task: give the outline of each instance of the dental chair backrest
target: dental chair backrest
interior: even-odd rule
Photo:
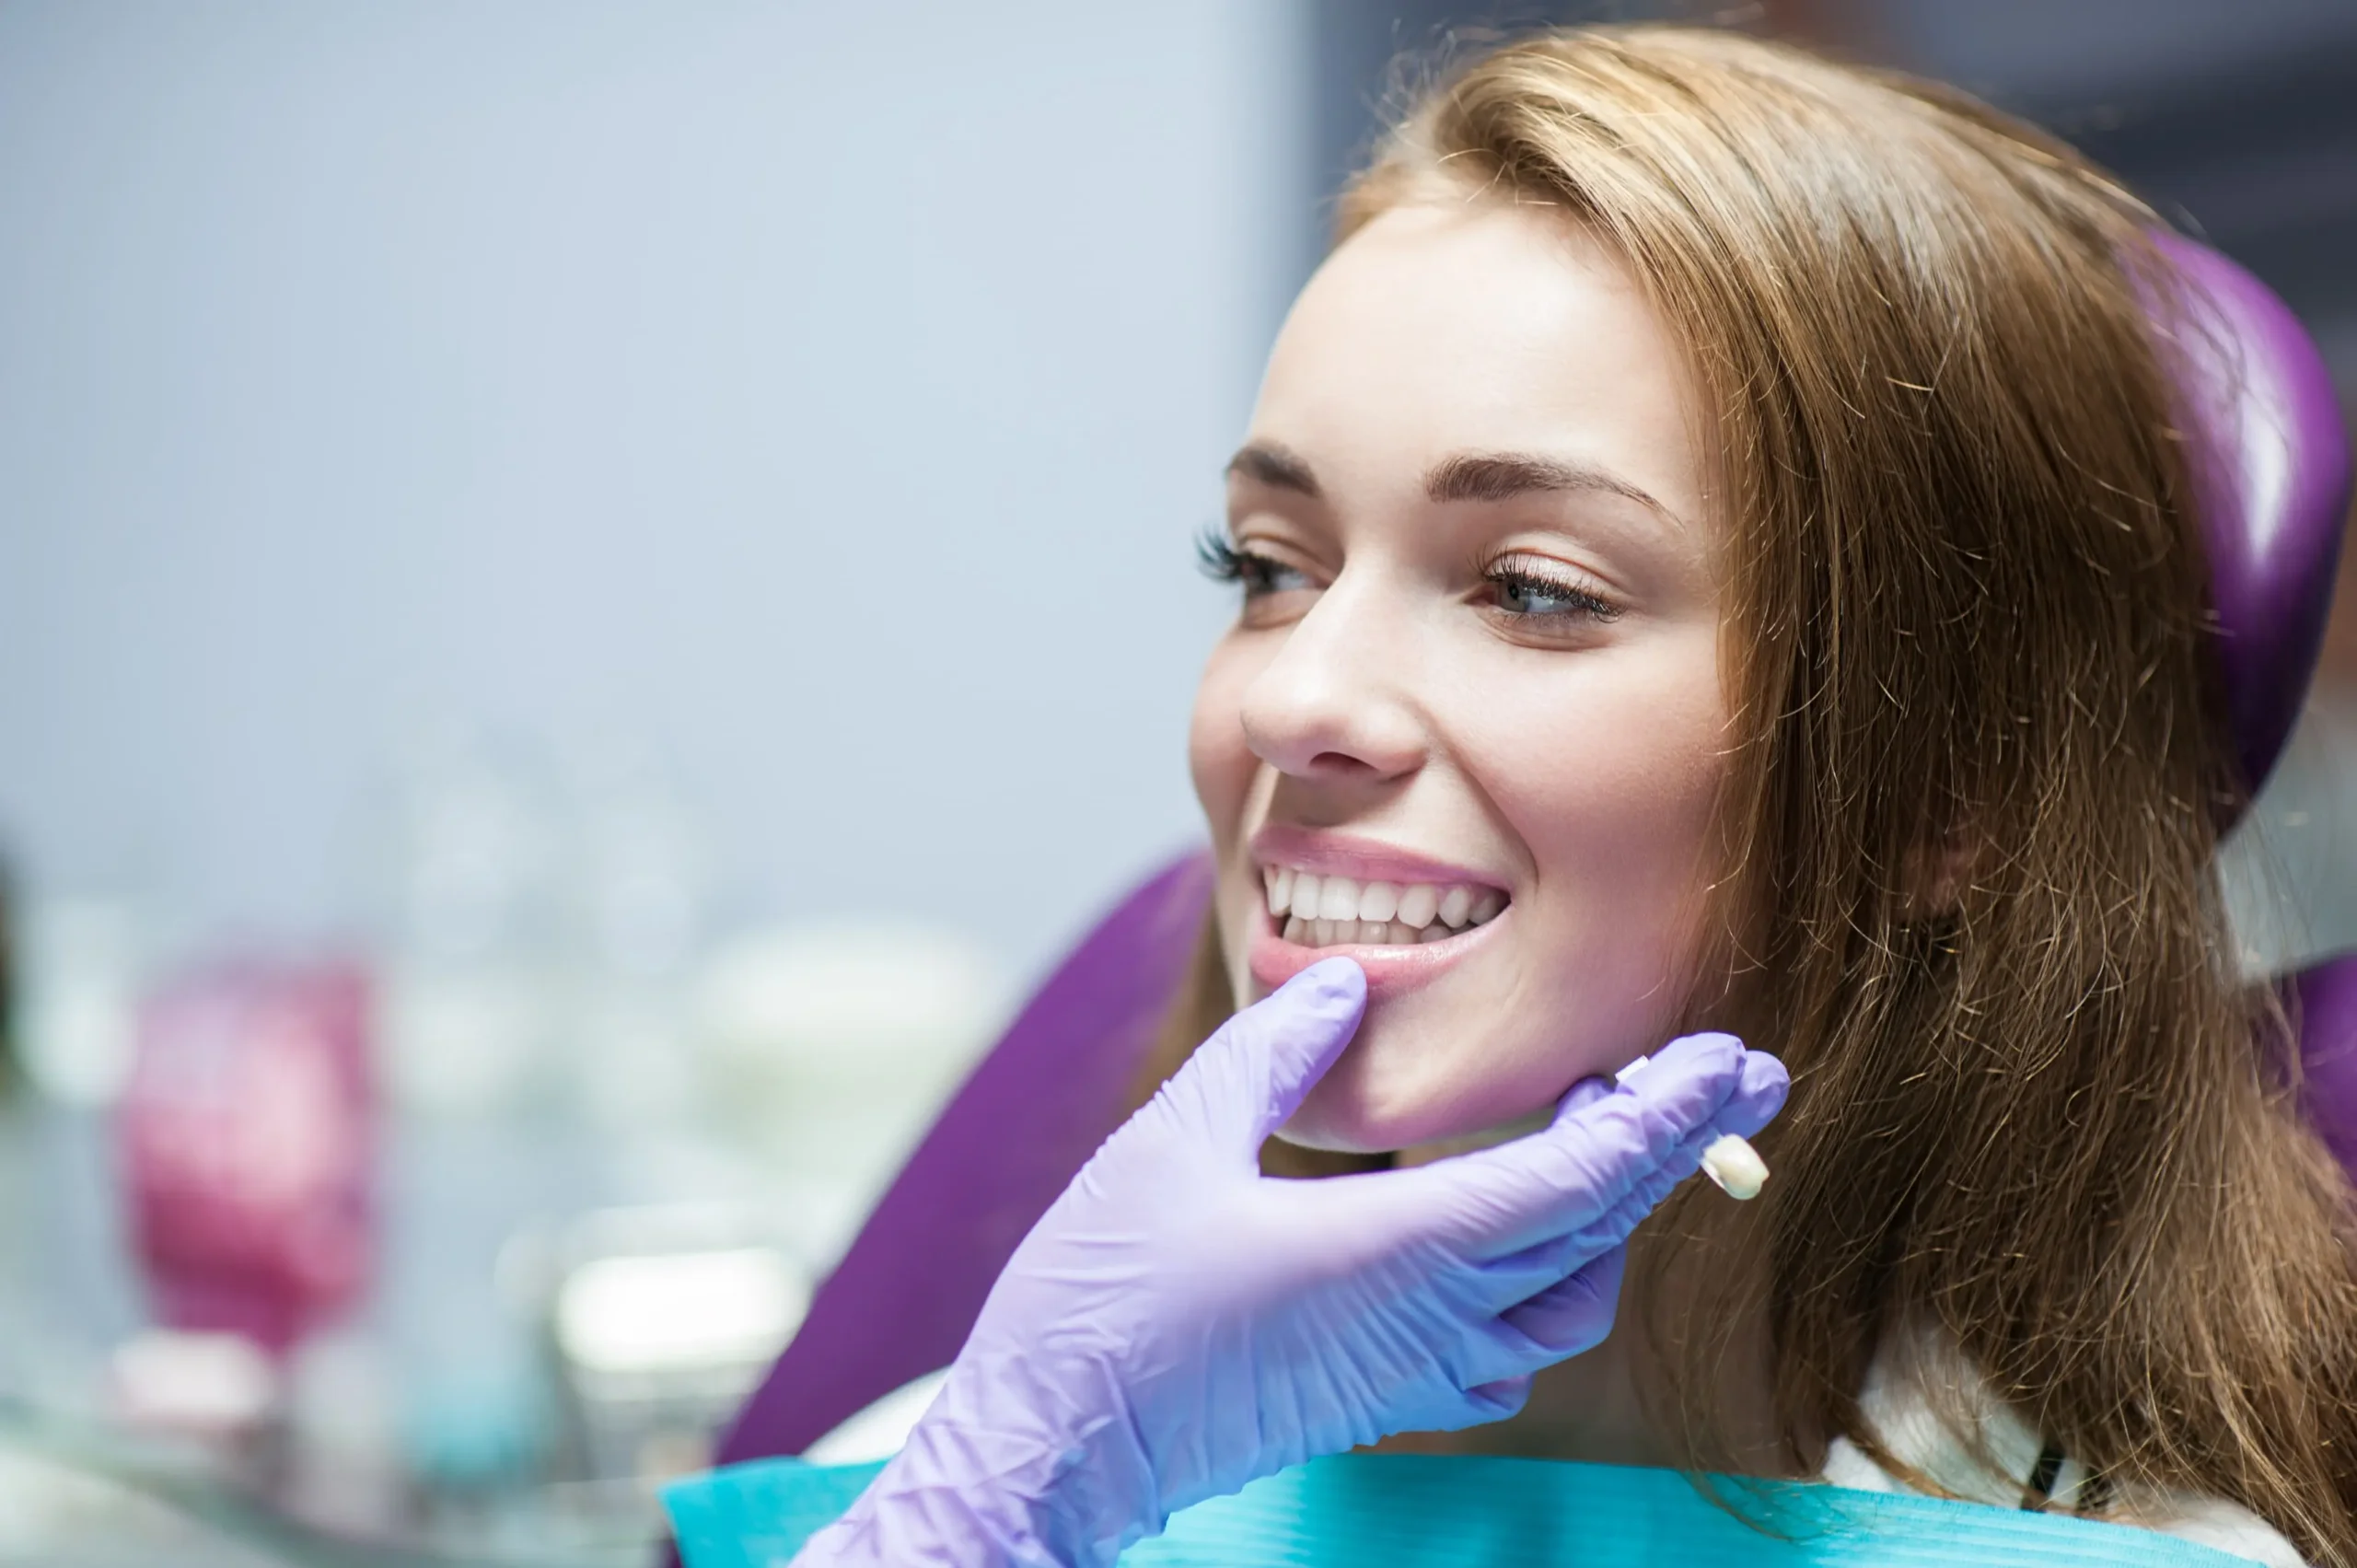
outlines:
[[[2222,680],[2242,772],[2254,793],[2271,772],[2303,705],[2322,641],[2351,499],[2351,469],[2347,424],[2316,347],[2280,299],[2235,262],[2191,241],[2167,235],[2161,246],[2210,311],[2181,328],[2179,342],[2191,368],[2185,389],[2198,463]],[[2346,1169],[2357,1176],[2357,953],[2343,952],[2282,978],[2299,1026],[2302,1094],[2305,1113]]]
[[[1209,900],[1211,869],[1192,854],[1167,865],[1130,894],[1054,972],[935,1122],[815,1301],[807,1318],[719,1448],[722,1462],[795,1453],[881,1395],[952,1360],[1011,1250],[1112,1127],[1180,980]],[[2351,474],[2345,428],[2319,354],[2287,308],[2252,276],[2217,253],[2172,237],[2160,243],[2208,308],[2175,327],[2188,359],[2187,415],[2197,452],[2223,679],[2238,755],[2253,791],[2271,770],[2300,709],[2318,654],[2337,564]],[[2302,1047],[2309,1109],[2342,1162],[2357,1171],[2357,954],[2316,964],[2290,980],[2303,1010]]]

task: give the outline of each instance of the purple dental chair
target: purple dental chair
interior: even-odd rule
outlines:
[[[807,1318],[718,1449],[719,1463],[795,1454],[884,1393],[951,1362],[1010,1252],[1113,1126],[1189,958],[1212,886],[1209,862],[1194,854],[1167,865],[1125,898],[1050,978],[935,1123],[814,1303]],[[2163,248],[2215,306],[2215,320],[2185,346],[2195,366],[2186,412],[2199,436],[2220,662],[2244,774],[2255,786],[2270,773],[2300,711],[2320,647],[2350,497],[2351,460],[2341,415],[2316,347],[2282,303],[2239,266],[2200,246],[2167,237]],[[2357,1172],[2357,953],[2321,961],[2290,979],[2301,1004],[2307,1106],[2337,1156]]]

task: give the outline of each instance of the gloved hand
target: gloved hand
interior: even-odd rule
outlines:
[[[899,1454],[846,1516],[807,1543],[795,1564],[1103,1565],[1184,1506],[1317,1455],[1344,1450],[1397,1431],[1456,1429],[1512,1415],[1525,1401],[1533,1372],[1597,1344],[1611,1327],[1628,1235],[1723,1132],[1755,1133],[1781,1108],[1787,1083],[1781,1063],[1721,1034],[1674,1040],[1623,1086],[1589,1079],[1567,1093],[1550,1128],[1510,1143],[1417,1167],[1306,1181],[1263,1179],[1257,1153],[1349,1041],[1364,1006],[1364,977],[1354,963],[1323,961],[1229,1022],[1091,1160],[1021,1244],[994,1286],[941,1393]]]

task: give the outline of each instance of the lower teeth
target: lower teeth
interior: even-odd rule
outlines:
[[[1411,928],[1399,922],[1375,923],[1314,920],[1306,921],[1298,916],[1287,917],[1281,935],[1289,943],[1314,947],[1361,945],[1414,945],[1444,940],[1460,931],[1438,920],[1422,928]]]

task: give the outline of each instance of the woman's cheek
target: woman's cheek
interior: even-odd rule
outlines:
[[[1241,820],[1258,763],[1245,738],[1241,718],[1243,694],[1259,662],[1232,633],[1216,645],[1206,663],[1190,717],[1189,748],[1191,780],[1221,863],[1225,865],[1241,829]]]
[[[1486,784],[1498,810],[1525,846],[1533,872],[1525,935],[1538,947],[1558,956],[1562,983],[1580,989],[1582,1006],[1618,1022],[1614,1033],[1680,1012],[1714,870],[1713,823],[1727,768],[1725,716],[1712,641],[1697,635],[1674,650],[1682,656],[1617,668],[1614,679],[1553,693],[1553,702],[1501,718]]]
[[[1550,872],[1579,877],[1608,868],[1638,884],[1682,883],[1695,875],[1695,862],[1727,769],[1728,719],[1717,669],[1716,638],[1699,628],[1679,635],[1663,635],[1608,664],[1569,665],[1562,682],[1490,682],[1486,721],[1468,745],[1481,752],[1489,792],[1531,855],[1542,882]]]
[[[1254,786],[1263,772],[1246,738],[1241,718],[1244,691],[1266,658],[1232,632],[1217,645],[1207,661],[1190,718],[1189,747],[1191,779],[1212,838],[1216,875],[1214,910],[1222,951],[1229,972],[1237,984],[1237,1005],[1249,1003],[1247,953],[1254,905],[1261,892],[1237,848],[1253,805]]]

